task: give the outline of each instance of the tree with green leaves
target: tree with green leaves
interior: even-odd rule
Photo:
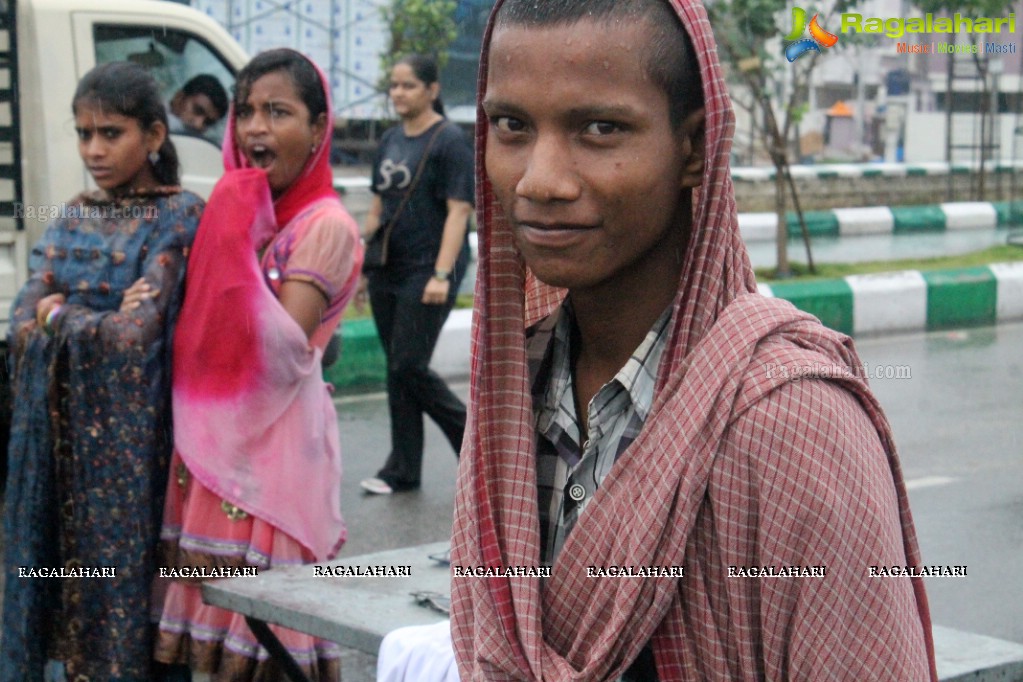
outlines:
[[[822,55],[820,45],[807,47],[808,52],[818,52],[795,57],[791,63],[786,59],[784,38],[792,42],[810,37],[803,34],[806,16],[819,16],[823,21],[832,16],[836,18],[853,4],[851,0],[837,0],[825,11],[811,6],[804,12],[802,8],[794,8],[785,0],[708,0],[707,7],[723,61],[727,66],[730,80],[740,87],[732,95],[737,104],[749,111],[775,169],[775,208],[777,215],[777,276],[784,277],[791,275],[787,250],[786,195],[790,192],[799,216],[811,271],[813,267],[809,238],[789,169],[797,124],[808,110],[807,96],[811,74]]]
[[[386,92],[391,70],[397,60],[404,55],[415,53],[432,56],[436,59],[438,68],[443,69],[448,59],[448,49],[457,36],[457,27],[454,16],[457,5],[457,0],[391,0],[381,8],[382,19],[389,28],[390,38],[389,49],[381,55],[381,78],[380,89]]]

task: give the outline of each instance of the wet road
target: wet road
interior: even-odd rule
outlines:
[[[967,578],[927,578],[933,621],[937,624],[1023,643],[1023,323],[978,329],[862,340],[858,344],[863,360],[880,373],[897,374],[882,368],[904,365],[911,369],[911,379],[876,379],[871,382],[892,423],[910,493],[911,503],[925,563],[968,565]]]
[[[967,577],[927,578],[934,623],[1023,643],[1023,323],[968,330],[858,340],[861,356],[873,378],[871,382],[892,423],[910,492],[913,511],[926,564],[967,565]],[[344,511],[351,535],[343,556],[445,539],[450,534],[456,460],[440,433],[428,422],[423,491],[386,497],[363,496],[357,481],[374,473],[384,460],[388,443],[386,405],[382,395],[343,398],[339,406],[346,471],[343,492]],[[458,390],[464,399],[468,387],[462,384]]]

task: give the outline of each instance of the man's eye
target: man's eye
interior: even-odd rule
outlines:
[[[594,121],[586,126],[585,131],[587,134],[600,136],[612,134],[620,130],[619,126],[617,124],[605,121]]]
[[[525,125],[521,120],[506,116],[495,116],[491,118],[491,125],[501,132],[520,132],[525,129]]]

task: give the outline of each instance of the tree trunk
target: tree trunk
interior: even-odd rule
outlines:
[[[776,256],[777,260],[776,277],[780,279],[790,277],[792,273],[789,264],[787,250],[788,232],[787,234],[785,171],[784,165],[779,163],[777,153],[774,160],[775,172],[775,201],[777,220],[776,245]]]

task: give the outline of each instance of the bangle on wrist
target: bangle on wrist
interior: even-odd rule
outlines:
[[[53,323],[56,317],[59,313],[62,307],[62,305],[58,303],[51,307],[44,320],[44,329],[49,332],[53,332]]]
[[[438,269],[434,270],[433,278],[438,281],[444,282],[448,282],[451,274],[450,270]]]

